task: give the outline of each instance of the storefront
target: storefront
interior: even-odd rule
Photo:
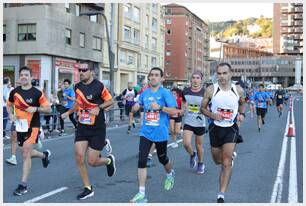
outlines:
[[[79,83],[79,75],[78,70],[79,64],[74,60],[65,59],[61,58],[56,58],[55,64],[56,80],[56,84],[57,86],[60,81],[61,83],[66,79],[72,80],[71,81],[74,86],[78,81]]]

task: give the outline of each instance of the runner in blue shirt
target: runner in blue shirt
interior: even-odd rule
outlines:
[[[267,107],[268,101],[271,101],[270,95],[266,92],[264,90],[264,86],[265,85],[261,84],[259,86],[259,91],[258,91],[254,94],[254,98],[256,110],[257,118],[258,132],[260,132],[262,123],[263,124],[265,124],[264,118],[267,112]]]
[[[144,117],[140,132],[139,154],[138,165],[138,170],[139,192],[129,201],[132,203],[144,203],[148,201],[145,195],[145,186],[147,175],[147,171],[146,166],[148,154],[153,143],[155,143],[159,162],[164,165],[167,175],[164,185],[164,190],[169,190],[173,188],[174,182],[174,177],[175,173],[167,156],[167,142],[169,135],[168,133],[169,129],[169,115],[174,115],[178,113],[177,104],[173,94],[167,89],[161,87],[161,81],[163,77],[163,72],[159,67],[155,67],[150,70],[149,79],[151,87],[146,90],[140,95],[138,103],[134,105],[132,112],[134,113],[140,109],[140,107],[144,108]]]

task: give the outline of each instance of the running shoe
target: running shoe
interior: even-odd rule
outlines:
[[[132,124],[133,128],[137,127],[136,126],[135,121],[133,121]]]
[[[105,147],[106,151],[108,154],[112,153],[112,147],[110,143],[110,140],[106,138],[105,141]]]
[[[108,158],[112,159],[111,160],[110,164],[106,165],[107,169],[107,173],[109,177],[113,176],[116,172],[115,159],[114,155],[110,154],[106,157]]]
[[[194,153],[191,157],[190,155],[190,168],[192,169],[196,167],[197,161],[196,163],[197,158],[196,153],[195,151]]]
[[[217,199],[217,203],[224,203],[224,198],[220,197]]]
[[[44,168],[47,168],[49,163],[50,163],[49,157],[50,159],[51,154],[50,150],[47,150],[42,153],[46,156],[43,158],[42,159],[42,163]]]
[[[171,190],[173,188],[174,184],[174,179],[175,173],[173,169],[172,174],[170,177],[167,176],[164,183],[164,189],[167,190]]]
[[[147,162],[146,167],[152,167],[153,165],[153,161],[152,157],[149,156],[147,159]]]
[[[234,150],[232,157],[232,160],[231,167],[235,166],[234,165],[234,161],[237,156],[237,154]]]
[[[23,194],[27,193],[27,186],[24,186],[20,184],[18,186],[13,193],[14,195],[19,196],[23,195]]]
[[[17,165],[17,163],[16,156],[12,156],[4,161],[7,162],[5,163],[12,165]]]
[[[176,141],[172,143],[172,148],[177,148],[178,147],[178,143]]]
[[[147,203],[148,201],[148,200],[143,193],[138,192],[129,202],[132,203]]]
[[[94,194],[94,192],[91,185],[91,189],[89,189],[86,187],[85,186],[83,192],[78,195],[77,198],[79,200],[83,200],[89,198],[87,197],[92,197]]]
[[[205,172],[205,167],[204,163],[200,163],[199,161],[197,168],[197,174],[204,174]]]

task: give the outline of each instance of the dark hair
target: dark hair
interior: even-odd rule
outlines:
[[[3,80],[3,84],[8,84],[10,80],[10,78],[9,77],[5,77]]]
[[[160,71],[161,77],[163,77],[163,70],[161,68],[157,67],[153,67],[153,69],[152,67],[149,73],[150,76],[151,72],[151,71],[156,70]]]
[[[23,71],[29,71],[30,72],[30,76],[32,76],[32,69],[26,66],[24,66],[20,68],[19,73],[19,74]]]
[[[259,84],[259,87],[263,87],[264,89],[264,84]]]
[[[71,80],[67,79],[66,78],[63,82],[65,83],[66,82],[70,85],[71,84]]]
[[[216,68],[217,71],[219,67],[226,66],[228,67],[231,72],[232,70],[232,68],[230,64],[226,62],[221,62],[223,63],[219,63]]]

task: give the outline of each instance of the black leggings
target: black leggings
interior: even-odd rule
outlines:
[[[139,153],[138,168],[146,168],[148,154],[149,154],[152,144],[155,143],[158,157],[160,163],[164,165],[165,165],[169,162],[169,158],[167,156],[167,141],[159,142],[153,142],[142,136],[140,138],[139,149]]]
[[[73,123],[74,127],[76,127],[77,126],[77,122],[74,117],[74,113],[71,113],[69,116],[70,121]],[[60,116],[60,122],[61,130],[64,130],[64,121]],[[70,109],[66,108],[65,108],[61,114],[62,114],[68,111]]]

